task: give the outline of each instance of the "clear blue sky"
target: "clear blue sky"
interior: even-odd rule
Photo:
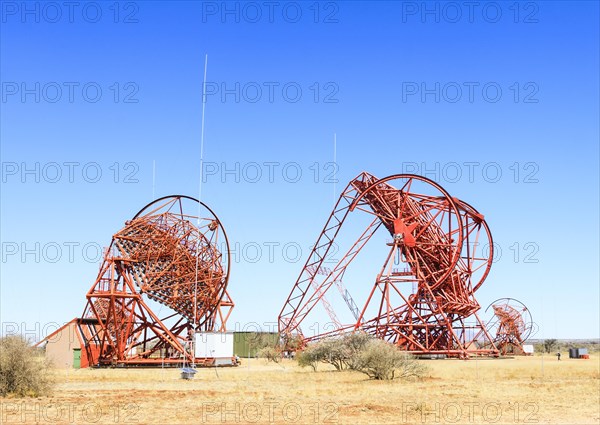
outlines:
[[[220,217],[235,249],[229,290],[236,304],[230,325],[274,322],[332,206],[334,194],[363,169],[381,177],[405,171],[423,172],[484,213],[502,253],[477,296],[483,308],[499,297],[515,297],[528,305],[541,329],[538,337],[578,338],[599,337],[599,10],[597,2],[482,2],[472,11],[464,3],[380,2],[281,2],[272,9],[262,3],[182,2],[139,2],[81,3],[72,9],[59,2],[3,2],[0,33],[2,190],[1,195],[1,318],[4,327],[25,323],[24,332],[40,334],[48,323],[63,323],[83,312],[85,295],[98,273],[96,248],[108,245],[112,235],[151,198],[176,193],[198,196],[200,168],[201,93],[205,53],[209,57],[204,158],[207,166],[201,197]],[[366,282],[346,282],[358,304],[363,302],[383,259],[377,256],[366,263]],[[337,136],[337,185],[329,182],[335,132]],[[330,299],[342,311],[346,307],[335,292]],[[301,258],[294,262],[297,246],[302,248]]]

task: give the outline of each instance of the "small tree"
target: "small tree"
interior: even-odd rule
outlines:
[[[322,361],[324,352],[322,344],[314,343],[316,344],[311,344],[306,347],[301,351],[297,352],[296,357],[299,366],[304,367],[310,366],[315,372],[317,369],[318,363]]]
[[[548,353],[550,353],[556,349],[557,345],[557,340],[555,339],[545,339],[543,343],[545,352]]]
[[[13,395],[21,397],[30,396],[35,397],[49,393],[51,389],[53,381],[52,381],[50,364],[42,357],[36,349],[27,343],[27,341],[20,336],[7,336],[0,339],[0,396]]]
[[[346,361],[348,357],[348,352],[347,348],[343,339],[332,339],[328,340],[324,340],[316,344],[321,344],[322,354],[322,361],[329,364],[333,365],[338,372],[344,369],[346,365]]]

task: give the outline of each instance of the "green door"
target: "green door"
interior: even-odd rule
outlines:
[[[81,367],[81,349],[74,349],[73,352],[73,368],[78,369]]]

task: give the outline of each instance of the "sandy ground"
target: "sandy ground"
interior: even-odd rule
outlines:
[[[179,369],[92,369],[57,371],[57,386],[52,396],[34,399],[1,399],[1,423],[71,423],[118,424],[136,423],[185,424],[260,423],[297,424],[343,423],[352,424],[474,423],[495,424],[538,423],[600,424],[600,359],[595,355],[589,360],[575,360],[536,356],[494,360],[445,360],[423,361],[429,368],[427,377],[421,380],[381,382],[366,379],[365,375],[353,371],[335,372],[322,365],[317,372],[297,367],[294,361],[286,360],[280,364],[268,363],[261,359],[244,360],[238,368],[200,369],[193,381],[179,379]]]

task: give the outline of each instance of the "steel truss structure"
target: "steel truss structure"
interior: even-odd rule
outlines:
[[[493,318],[488,322],[487,327],[494,336],[494,342],[502,355],[512,354],[517,355],[522,355],[526,354],[523,347],[524,342],[534,334],[537,330],[529,310],[522,302],[512,298],[501,298],[491,303],[485,311],[487,312],[491,308],[494,314]]]
[[[229,273],[229,246],[225,232],[219,219],[206,205],[193,198],[181,195],[174,195],[161,198],[148,204],[126,223],[125,227],[115,234],[104,256],[98,276],[86,296],[87,302],[79,327],[86,325],[85,346],[91,366],[199,363],[209,360],[194,358],[193,333],[204,331],[225,331],[226,323],[234,304],[227,292]]]
[[[305,342],[361,330],[397,345],[401,349],[420,355],[443,355],[465,358],[475,355],[498,355],[499,351],[478,314],[480,306],[473,295],[486,279],[492,265],[493,253],[492,236],[482,214],[465,202],[450,196],[445,189],[433,181],[419,175],[399,174],[380,179],[364,171],[351,181],[341,194],[278,317],[279,332],[285,337],[298,336]],[[378,231],[389,234],[387,254],[362,308],[358,309],[342,283],[345,273]],[[370,217],[369,223],[332,268],[325,267],[325,260],[342,232],[350,216],[357,214]],[[300,326],[318,303],[324,304],[335,330],[310,336],[303,334]],[[325,295],[334,284],[339,288],[356,321],[342,326]],[[375,315],[367,316],[369,311],[376,311]]]

